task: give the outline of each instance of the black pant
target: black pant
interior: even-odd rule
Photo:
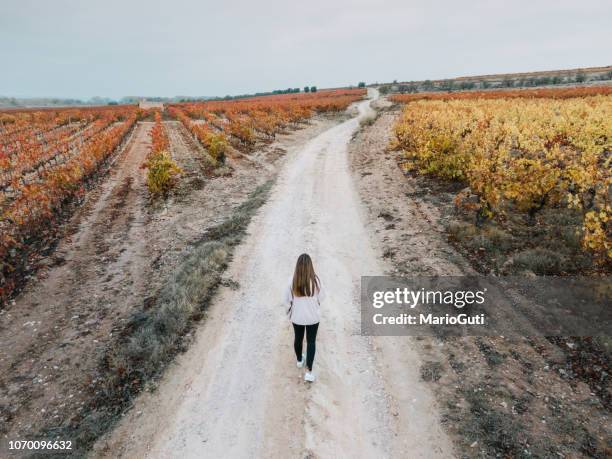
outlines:
[[[306,365],[309,371],[312,371],[313,364],[316,348],[316,337],[319,323],[311,325],[300,325],[293,323],[294,332],[295,332],[294,348],[298,362],[302,360],[302,348],[304,335],[304,331],[306,331],[307,348]]]

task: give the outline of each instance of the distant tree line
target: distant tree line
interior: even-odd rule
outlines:
[[[273,94],[285,94],[298,93],[300,92],[300,88],[288,88],[283,90],[281,89],[272,91]]]
[[[231,95],[227,95],[223,97],[213,97],[208,100],[231,100],[272,95],[287,94],[299,93],[301,92],[300,88],[288,88],[286,89],[279,89],[271,91],[265,92],[261,92],[244,94],[232,96]],[[317,86],[304,86],[304,92],[317,92]]]
[[[53,107],[76,106],[103,105],[107,104],[113,101],[111,98],[95,97],[85,100],[73,98],[56,98],[34,97],[26,98],[6,97],[0,96],[0,107]]]

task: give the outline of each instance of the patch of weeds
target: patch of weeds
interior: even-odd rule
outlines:
[[[527,412],[533,400],[534,396],[526,392],[525,394],[518,398],[515,402],[513,406],[514,411],[519,415],[523,414]]]
[[[579,426],[571,417],[566,415],[560,416],[556,415],[550,421],[551,425],[551,429],[558,434],[565,436],[569,436],[574,439],[579,439],[582,435],[584,429]],[[578,444],[581,445],[583,441],[579,441]]]
[[[598,347],[606,356],[609,362],[612,358],[612,336],[596,336],[598,337],[593,337],[593,341],[594,345]]]
[[[529,374],[533,373],[533,364],[530,362],[524,359],[519,353],[514,350],[510,350],[510,355],[521,364],[523,371],[525,374]]]
[[[271,180],[254,191],[245,202],[236,208],[230,218],[210,230],[194,246],[187,257],[156,295],[145,306],[130,317],[125,328],[119,336],[107,349],[100,363],[96,380],[100,382],[92,391],[92,398],[84,411],[60,425],[50,424],[36,436],[42,439],[71,438],[78,448],[72,453],[79,457],[84,456],[98,438],[112,428],[123,412],[131,406],[134,399],[150,381],[158,377],[176,354],[186,349],[185,338],[195,322],[200,319],[219,285],[234,248],[246,233],[246,229],[253,215],[265,201],[272,185]]]
[[[230,176],[233,172],[232,168],[224,164],[223,165],[216,167],[213,171],[213,175],[218,176]]]
[[[506,251],[510,249],[513,245],[513,239],[511,235],[502,229],[495,226],[486,226],[483,231],[484,235],[490,242],[494,250],[499,251]]]
[[[516,244],[515,238],[508,232],[493,221],[489,222],[484,226],[478,226],[474,223],[463,220],[457,222],[453,217],[446,225],[446,230],[449,236],[449,240],[455,244],[462,251],[467,253],[467,257],[478,270],[487,273],[491,271],[500,272],[509,254],[513,251]]]
[[[477,233],[470,236],[466,234],[462,235],[462,238],[468,247],[473,250],[480,250],[484,249],[488,252],[504,252],[508,250],[512,247],[512,239],[510,235],[504,231],[494,226],[488,226],[478,231],[478,227],[474,227]]]
[[[488,239],[484,234],[478,234],[473,237],[465,241],[468,248],[473,251],[483,250],[489,252],[494,250],[494,246],[493,242]]]
[[[441,378],[442,374],[443,368],[440,362],[436,362],[430,361],[431,362],[426,362],[420,367],[420,371],[421,379],[428,382],[437,382]]]
[[[512,270],[516,272],[525,271],[530,271],[538,275],[551,275],[559,273],[562,269],[564,264],[562,258],[558,253],[548,249],[536,248],[534,249],[528,249],[520,252],[513,257],[512,264]]]
[[[588,457],[591,457],[597,459],[604,459],[609,458],[609,450],[606,451],[602,450],[598,447],[598,443],[594,436],[592,435],[584,429],[582,429],[583,434],[578,438],[580,439],[579,446],[579,450]]]
[[[577,231],[575,227],[569,226],[562,226],[558,230],[564,246],[574,252],[579,252],[583,251],[582,242],[582,235],[580,231]]]
[[[510,457],[514,458],[559,457],[557,447],[550,438],[535,439],[529,435],[521,420],[505,412],[499,411],[493,406],[486,391],[478,388],[469,388],[462,391],[464,397],[469,406],[469,414],[464,415],[458,424],[459,433],[465,438],[468,445],[476,442],[483,451],[479,456],[484,457]]]
[[[490,367],[496,366],[504,362],[506,356],[498,352],[491,346],[483,342],[479,337],[476,341],[480,351],[484,356],[487,363]]]
[[[504,413],[496,410],[491,406],[483,392],[476,389],[463,391],[464,397],[469,404],[470,416],[466,416],[460,426],[461,433],[471,442],[478,442],[486,448],[488,454],[493,457],[499,455],[511,457],[531,457],[524,452],[530,442],[521,424]]]
[[[464,363],[457,360],[455,355],[451,352],[448,357],[449,364],[454,371],[458,374],[462,374],[463,373],[465,369],[465,365]]]
[[[564,437],[564,444],[567,448],[577,452],[581,452],[589,457],[602,459],[609,457],[607,453],[601,449],[597,439],[590,434],[585,427],[581,425],[565,411],[556,414],[551,421],[551,429],[558,434]]]
[[[459,242],[463,242],[472,238],[478,233],[478,228],[473,224],[465,222],[461,222],[451,221],[447,226],[447,230],[452,237],[454,239]]]
[[[197,175],[197,176],[192,177],[189,183],[192,189],[196,190],[200,190],[203,189],[206,184],[206,182],[201,176]]]
[[[390,213],[386,212],[381,212],[378,214],[378,218],[382,218],[386,221],[391,222],[389,221],[393,221],[394,218]]]
[[[8,406],[0,404],[0,434],[6,434],[8,431],[8,427],[14,416]]]
[[[240,285],[237,281],[235,281],[232,279],[222,279],[220,283],[220,285],[221,285],[235,291],[239,289]]]
[[[557,346],[565,360],[558,364],[551,362],[551,366],[560,372],[562,371],[569,378],[575,378],[586,383],[607,410],[612,409],[612,395],[609,390],[611,369],[609,350],[602,345],[607,341],[590,337],[572,337],[550,336],[545,338]]]

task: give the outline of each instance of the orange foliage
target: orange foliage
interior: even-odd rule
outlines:
[[[175,104],[169,107],[169,113],[185,125],[210,152],[211,145],[218,146],[220,142],[232,141],[239,148],[251,148],[260,136],[271,138],[291,124],[296,124],[309,118],[315,113],[343,111],[353,102],[363,97],[367,91],[363,89],[351,89],[349,90],[325,90],[314,93],[290,94],[273,95],[226,101],[213,101]],[[199,122],[191,121],[198,118]]]
[[[0,240],[0,302],[8,297],[15,285],[12,275],[25,261],[20,253],[48,230],[55,222],[64,203],[73,197],[83,194],[85,182],[120,144],[136,121],[140,113],[133,107],[96,108],[10,112],[15,121],[0,128]]]
[[[154,154],[158,153],[162,151],[169,151],[169,140],[164,128],[161,122],[161,115],[159,111],[155,111],[155,124],[151,131],[151,136],[152,142],[151,153]]]

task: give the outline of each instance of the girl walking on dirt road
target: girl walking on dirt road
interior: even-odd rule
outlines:
[[[311,257],[304,253],[298,257],[292,281],[286,292],[284,304],[288,305],[287,313],[293,325],[295,335],[294,348],[297,360],[297,367],[302,368],[306,364],[306,372],[304,376],[304,381],[313,382],[315,377],[312,371],[316,347],[316,337],[320,319],[320,302],[324,299],[325,295],[318,277],[315,273]],[[302,352],[304,334],[306,334],[307,348],[306,357]]]

